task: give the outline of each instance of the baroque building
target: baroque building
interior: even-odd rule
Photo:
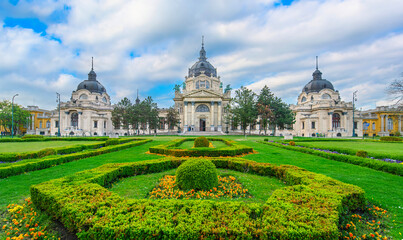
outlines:
[[[223,85],[217,73],[217,70],[207,59],[203,41],[199,59],[189,70],[182,85],[182,93],[180,90],[180,86],[176,84],[174,97],[175,107],[179,111],[180,121],[179,125],[182,132],[203,132],[208,131],[213,132],[215,131],[222,132],[223,128],[223,114],[225,106],[228,104],[231,98],[231,92],[229,86],[224,90]]]
[[[403,105],[398,105],[396,106],[379,106],[374,109],[368,110],[361,112],[361,116],[363,123],[363,134],[366,136],[388,136],[403,135],[403,127],[402,123],[403,117]]]
[[[359,117],[358,111],[355,112],[354,123],[353,122],[353,106],[352,102],[345,102],[341,100],[339,92],[335,90],[331,82],[322,78],[322,72],[319,71],[318,66],[318,62],[316,59],[316,69],[313,73],[313,79],[304,86],[298,98],[298,104],[289,106],[295,114],[295,122],[293,126],[293,134],[297,136],[303,136],[307,137],[314,136],[339,137],[353,136],[353,126],[355,129],[355,134],[362,136],[362,121]]]
[[[24,134],[35,135],[45,135],[47,136],[52,135],[51,128],[51,118],[53,113],[49,110],[41,109],[37,106],[27,106],[27,108],[22,108],[30,112],[30,117],[27,122],[26,126],[24,126],[20,131]]]
[[[72,92],[70,101],[60,103],[60,132],[62,136],[66,135],[75,136],[101,136],[112,135],[113,128],[111,119],[112,115],[113,106],[111,105],[110,98],[106,91],[105,87],[97,80],[97,76],[93,69],[93,65],[88,75],[88,79],[81,82],[78,86],[76,90]],[[59,124],[59,112],[55,111],[51,121],[51,133],[57,135]]]

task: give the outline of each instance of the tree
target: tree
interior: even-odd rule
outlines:
[[[273,113],[273,115],[270,121],[269,120],[270,123],[273,127],[273,134],[275,135],[276,128],[279,127],[280,129],[284,129],[287,125],[292,125],[295,121],[295,115],[289,107],[288,104],[284,103],[281,99],[282,98],[275,97],[273,102],[271,106],[271,110]]]
[[[258,113],[259,114],[261,118],[260,123],[259,123],[261,127],[259,128],[264,130],[264,134],[266,135],[270,120],[271,121],[273,121],[274,114],[271,108],[275,99],[274,95],[266,85],[265,85],[259,94],[256,106]]]
[[[153,102],[153,100],[149,95],[140,105],[141,114],[140,115],[140,121],[142,125],[143,126],[148,124],[149,134],[151,134],[151,129],[154,129],[155,133],[158,126],[159,125],[158,108],[157,103]]]
[[[127,130],[129,129],[129,125],[131,121],[131,115],[132,117],[131,111],[131,107],[133,106],[131,102],[128,98],[124,97],[119,103],[115,105],[114,109],[112,112],[112,122],[115,128],[116,129],[120,128],[120,126]]]
[[[246,135],[246,130],[247,126],[251,126],[257,118],[257,112],[255,100],[257,95],[251,90],[241,86],[241,88],[235,91],[235,96],[232,100],[231,107],[231,112],[236,120],[238,119],[242,128],[244,135]]]
[[[396,98],[393,100],[397,100],[397,104],[401,101],[403,100],[403,72],[400,79],[396,79],[388,86],[387,91],[390,94]]]
[[[17,133],[19,129],[25,125],[29,124],[30,112],[26,110],[22,109],[22,107],[16,104],[14,104],[13,115],[12,112],[12,103],[9,101],[5,100],[0,102],[0,125],[4,130],[6,132],[11,132],[12,125],[12,117],[14,120],[14,130],[13,128],[14,133]]]
[[[179,114],[177,110],[173,107],[170,107],[168,110],[166,119],[168,124],[168,129],[170,130],[174,129],[175,126],[177,126],[179,119]]]

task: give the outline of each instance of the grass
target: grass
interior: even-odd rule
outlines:
[[[232,199],[225,198],[215,200],[217,201],[238,201],[263,203],[266,202],[274,190],[285,186],[278,178],[272,178],[250,174],[224,169],[218,169],[218,174],[221,176],[234,176],[249,192],[253,197],[250,199],[246,198]],[[160,179],[166,175],[175,175],[175,169],[158,173],[136,176],[122,179],[119,181],[113,184],[110,190],[125,198],[143,199],[148,197],[148,193],[159,183]]]
[[[194,145],[194,141],[186,141],[184,142],[179,146],[174,148],[185,149],[192,149]],[[217,149],[219,148],[228,147],[226,144],[220,141],[210,141],[213,145],[213,147]]]
[[[357,141],[352,144],[351,142],[323,142],[317,141],[315,142],[297,142],[298,145],[323,149],[335,148],[344,149],[352,149],[356,151],[361,150],[367,151],[371,157],[371,153],[375,153],[386,154],[391,153],[396,154],[403,155],[403,143],[393,143],[387,142],[389,143],[384,142],[380,143],[372,142],[361,142]]]
[[[75,145],[81,144],[85,145],[93,143],[97,143],[97,141],[44,141],[40,142],[8,142],[0,143],[0,153],[3,152],[21,152],[36,151],[47,148],[54,147],[61,147]]]
[[[246,155],[244,158],[260,162],[267,162],[279,165],[284,164],[294,165],[308,170],[314,172],[323,174],[346,183],[354,184],[365,190],[367,199],[371,202],[387,210],[392,216],[392,221],[395,220],[396,226],[392,229],[391,234],[395,239],[401,239],[403,232],[403,198],[402,177],[366,168],[346,163],[334,161],[312,155],[287,150],[271,146],[256,143],[255,140],[262,140],[265,138],[272,140],[281,140],[277,137],[243,136],[220,136],[219,138],[224,138],[239,141],[243,144],[253,147],[259,154]],[[94,168],[107,163],[132,162],[160,158],[162,157],[145,153],[150,146],[158,145],[177,138],[182,138],[182,136],[162,136],[160,137],[148,137],[155,141],[143,145],[120,151],[80,160],[37,171],[32,172],[4,179],[0,179],[0,208],[4,209],[7,204],[14,203],[29,196],[29,188],[31,185],[66,176],[81,171]],[[395,143],[374,143],[374,149],[382,148]],[[355,140],[354,142],[336,142],[339,144],[346,144],[350,147],[363,143]],[[401,148],[397,149],[389,148],[388,151],[393,152],[402,152]],[[239,178],[242,183],[248,188],[248,183]],[[0,240],[2,236],[0,233]]]

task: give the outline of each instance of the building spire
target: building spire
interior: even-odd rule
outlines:
[[[206,51],[204,49],[204,36],[202,36],[202,47],[200,51],[200,55],[199,60],[204,61],[207,59],[206,56]]]
[[[137,93],[136,104],[137,106],[140,102],[139,95],[139,91],[137,88]]]
[[[93,65],[93,56],[92,59],[92,66],[91,70],[88,75],[88,80],[92,81],[96,81],[96,73],[94,72]]]
[[[316,56],[316,70],[318,70],[318,56]]]
[[[92,66],[91,70],[93,70],[93,56],[92,59]]]
[[[204,48],[204,35],[202,35],[202,48]]]

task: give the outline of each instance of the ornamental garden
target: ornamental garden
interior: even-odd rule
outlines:
[[[110,139],[103,137],[67,138],[28,137],[0,139],[0,239],[244,239],[403,239],[403,191],[402,187],[403,165],[403,143],[401,138],[383,138],[375,140],[303,138],[295,138],[291,141],[278,137],[240,136],[198,137],[165,136]]]

